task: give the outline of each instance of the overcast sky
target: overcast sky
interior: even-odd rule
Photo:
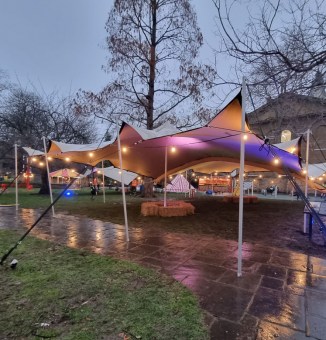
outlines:
[[[24,87],[33,85],[40,91],[42,87],[47,93],[56,90],[63,94],[74,93],[79,89],[98,91],[107,83],[108,79],[101,67],[105,62],[107,52],[103,48],[106,32],[104,26],[114,0],[0,0],[0,68],[8,73],[12,82],[20,82]],[[202,53],[203,61],[213,60],[213,55],[208,45],[214,46],[216,42],[213,33],[215,29],[213,17],[216,12],[211,0],[193,0],[192,2],[197,12],[199,25],[207,43]]]

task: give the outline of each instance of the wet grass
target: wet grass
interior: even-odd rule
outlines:
[[[15,256],[20,260],[15,271],[6,266],[0,266],[0,339],[25,339],[48,338],[74,339],[208,339],[207,330],[203,325],[201,313],[196,300],[192,294],[178,283],[153,271],[128,262],[72,249],[45,241],[29,237],[15,250]],[[18,235],[10,231],[0,231],[0,252],[2,253],[17,240]]]

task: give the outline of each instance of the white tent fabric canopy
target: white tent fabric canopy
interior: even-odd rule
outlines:
[[[291,153],[295,153],[298,154],[299,150],[299,146],[302,137],[299,137],[292,140],[276,144],[273,145],[278,148],[286,151]]]
[[[89,168],[82,177],[84,177],[88,176],[93,172],[100,172],[104,171],[104,176],[110,178],[119,182],[121,182],[121,170],[112,166],[111,167],[101,168],[95,168],[92,172]],[[127,171],[124,170],[123,173],[124,177],[124,181],[127,185],[128,184],[135,179],[138,175],[134,173]]]
[[[38,151],[40,150],[33,149],[29,147],[23,147],[23,150],[27,153],[29,157],[38,156],[43,156],[44,154],[44,152],[42,151]]]
[[[321,176],[326,173],[326,163],[319,163],[315,164],[308,164],[308,176],[311,177],[316,178]],[[303,163],[302,165],[303,169],[306,169],[306,164]]]

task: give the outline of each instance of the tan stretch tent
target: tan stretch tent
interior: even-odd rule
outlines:
[[[290,153],[274,146],[266,145],[264,140],[251,132],[244,120],[245,111],[241,106],[242,100],[240,92],[234,99],[205,126],[182,132],[178,132],[168,126],[150,131],[134,127],[124,122],[120,129],[118,139],[111,144],[104,145],[93,149],[89,147],[65,144],[51,141],[48,155],[63,159],[67,158],[72,161],[87,164],[94,166],[101,160],[109,160],[116,167],[123,163],[123,169],[159,180],[167,175],[188,169],[195,169],[200,166],[202,172],[221,171],[219,167],[226,171],[230,171],[240,166],[241,175],[244,170],[257,171],[267,170],[282,173],[283,165],[295,176],[302,177],[300,159],[297,153]],[[242,201],[240,192],[239,209],[238,276],[241,276],[242,250]],[[245,138],[244,152],[240,152]],[[128,228],[126,222],[126,233],[128,241]],[[242,161],[245,154],[245,169]],[[125,205],[124,203],[125,216],[127,222]],[[243,181],[242,175],[239,182]]]
[[[168,127],[151,131],[140,128],[136,128],[126,123],[121,124],[120,136],[124,170],[130,171],[159,180],[164,177],[165,169],[165,154],[167,150],[167,173],[169,174],[188,169],[197,169],[203,172],[224,171],[231,171],[239,166],[241,129],[241,94],[239,94],[219,113],[205,126],[182,132],[178,132]],[[245,171],[261,171],[266,170],[282,173],[282,165],[286,165],[293,175],[302,177],[300,159],[296,153],[290,153],[274,146],[265,145],[263,139],[251,132],[246,124],[245,128],[247,139],[245,143]],[[51,141],[49,154],[53,157],[69,160],[94,166],[101,160],[109,160],[114,166],[119,167],[118,145],[117,141],[92,148],[95,144],[89,145],[77,145],[67,144]],[[274,163],[275,157],[279,160],[278,164]]]

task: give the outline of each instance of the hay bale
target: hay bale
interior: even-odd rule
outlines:
[[[229,203],[233,202],[233,196],[223,196],[223,202]]]
[[[159,208],[157,204],[154,203],[156,202],[143,202],[141,205],[141,214],[144,216],[157,216],[158,214],[158,208]]]
[[[167,202],[167,206],[164,208],[164,203],[160,201],[154,202],[143,202],[141,205],[141,214],[144,216],[160,216],[164,217],[183,216],[194,214],[195,207],[191,203],[187,203],[183,201],[171,201]]]
[[[250,199],[250,203],[254,203],[252,204],[258,203],[258,197],[256,196],[251,196]]]
[[[250,196],[244,196],[243,199],[243,203],[249,203],[251,202],[250,198],[252,197]],[[239,196],[233,196],[232,198],[232,202],[235,203],[239,203]]]

